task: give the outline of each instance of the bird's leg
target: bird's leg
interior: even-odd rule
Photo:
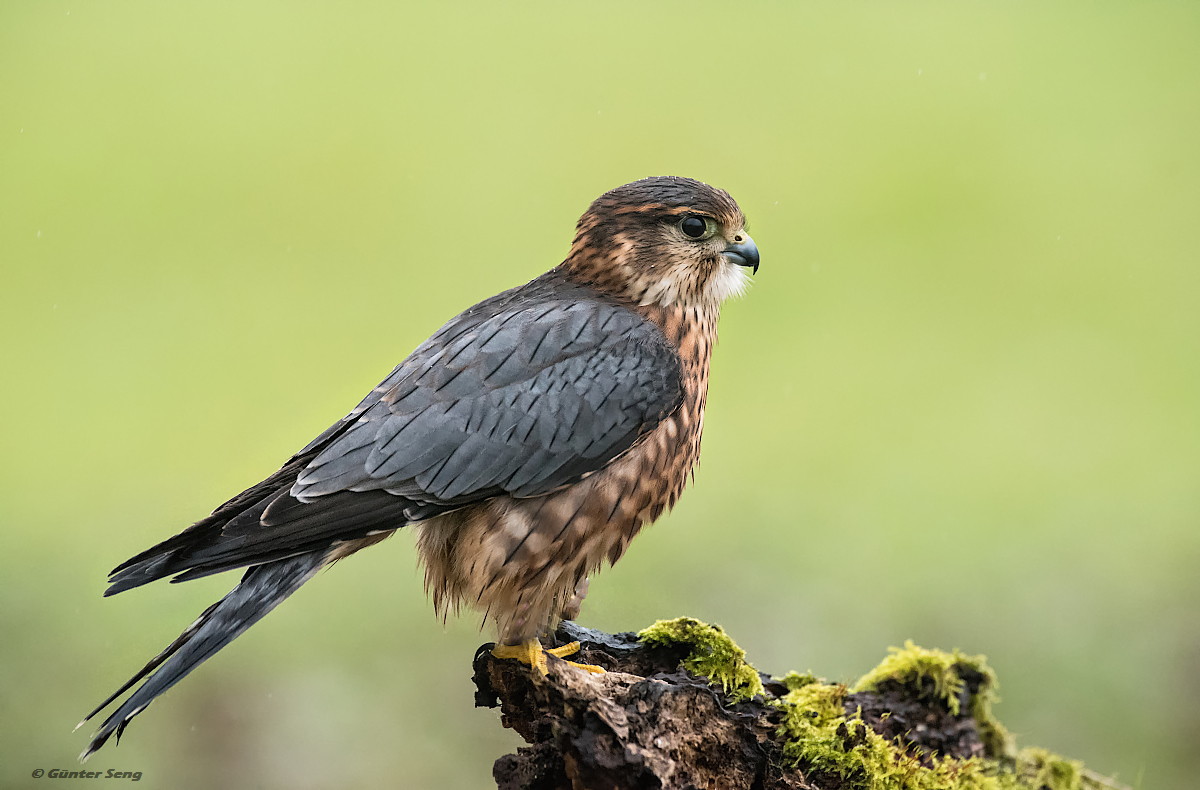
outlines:
[[[548,667],[547,654],[551,654],[559,658],[576,653],[580,648],[580,643],[576,641],[556,648],[544,649],[537,638],[533,638],[518,645],[498,645],[493,648],[492,655],[497,658],[506,659],[515,659],[536,669],[544,676],[548,675]],[[606,671],[598,666],[573,662],[566,663],[594,674],[602,674]]]
[[[576,586],[572,598],[568,600],[562,609],[560,616],[563,620],[575,620],[579,614],[583,601],[586,597],[589,586],[589,579],[585,576]]]
[[[548,675],[547,661],[545,653],[538,638],[534,638],[517,645],[497,645],[493,648],[492,655],[497,658],[504,659],[515,659],[537,669],[543,676]]]

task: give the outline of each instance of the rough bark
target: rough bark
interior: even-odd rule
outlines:
[[[593,676],[552,657],[546,678],[513,661],[494,659],[487,644],[478,650],[474,663],[477,707],[501,707],[503,725],[515,729],[530,745],[497,760],[492,773],[500,790],[602,790],[623,788],[725,788],[839,790],[847,786],[843,778],[785,758],[777,734],[782,714],[771,702],[788,689],[763,675],[765,695],[731,705],[721,688],[680,668],[688,648],[645,647],[632,633],[610,635],[564,622],[556,636],[562,643],[579,640],[583,650],[571,659],[604,667],[608,673]],[[912,747],[912,754],[937,754],[962,758],[984,755],[985,747],[969,704],[961,704],[955,715],[946,706],[900,686],[845,696],[846,714],[861,710],[862,719],[885,738],[898,738]],[[963,703],[975,692],[968,677]]]

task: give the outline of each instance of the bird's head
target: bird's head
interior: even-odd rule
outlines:
[[[570,255],[562,267],[574,280],[641,305],[683,306],[716,309],[725,298],[742,293],[749,282],[746,267],[756,272],[760,261],[757,248],[745,229],[745,218],[735,201],[724,191],[695,180],[679,177],[652,177],[621,186],[599,197],[580,218]]]

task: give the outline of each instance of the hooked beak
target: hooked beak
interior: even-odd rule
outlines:
[[[753,240],[747,235],[742,234],[743,242],[736,244],[730,244],[723,250],[722,255],[729,263],[747,267],[752,267],[753,273],[757,273],[760,260],[758,250]]]

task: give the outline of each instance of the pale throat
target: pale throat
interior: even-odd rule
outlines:
[[[721,258],[706,271],[699,271],[694,265],[676,264],[652,277],[646,276],[634,278],[630,291],[642,307],[655,305],[665,308],[676,307],[697,308],[706,313],[717,314],[723,302],[730,298],[743,296],[751,282],[743,267],[728,262]]]
[[[715,300],[718,306],[731,297],[741,298],[746,292],[752,281],[744,266],[736,265],[722,259],[706,283],[705,288],[709,298]]]

